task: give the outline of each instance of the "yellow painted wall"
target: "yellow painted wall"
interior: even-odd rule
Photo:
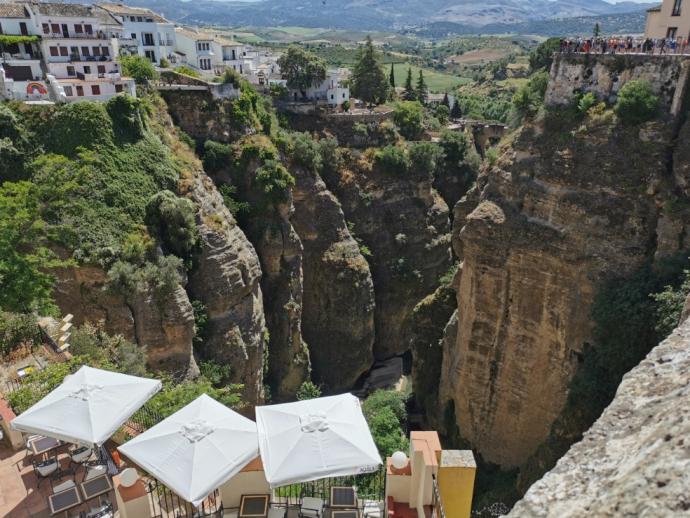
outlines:
[[[437,478],[441,501],[447,518],[470,518],[476,468],[471,451],[455,451],[443,450]]]

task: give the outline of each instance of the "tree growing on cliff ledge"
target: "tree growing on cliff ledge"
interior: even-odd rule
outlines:
[[[290,46],[287,50],[278,60],[278,64],[281,69],[283,78],[287,80],[287,86],[292,89],[299,90],[302,96],[305,97],[307,89],[317,85],[324,81],[326,76],[326,62],[314,54],[298,46]]]
[[[658,105],[658,98],[653,94],[651,85],[648,81],[633,80],[626,83],[621,89],[614,107],[614,111],[619,118],[626,124],[638,124],[649,120],[655,115]]]
[[[137,56],[121,56],[119,60],[122,67],[122,74],[133,78],[137,84],[145,84],[148,80],[152,80],[157,77],[157,73],[150,60],[142,56],[135,55]]]
[[[381,66],[381,60],[380,55],[374,47],[371,39],[368,35],[364,47],[360,48],[358,52],[352,75],[352,95],[370,105],[383,103],[387,98],[389,85],[385,74]]]

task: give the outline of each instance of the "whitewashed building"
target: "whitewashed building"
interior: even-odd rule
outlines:
[[[46,69],[45,77],[55,100],[68,102],[85,99],[106,100],[119,93],[135,94],[134,80],[121,76],[119,64],[116,59],[119,51],[118,41],[122,38],[122,25],[109,14],[92,6],[77,4],[43,3],[26,3],[27,8],[37,34],[41,35],[41,49]]]
[[[215,75],[214,68],[221,60],[214,50],[214,38],[211,34],[187,28],[175,27],[175,47],[178,60],[190,67],[196,70],[206,77]]]
[[[318,86],[308,88],[304,95],[298,90],[291,89],[289,92],[290,100],[296,102],[308,101],[327,105],[333,107],[341,106],[345,101],[349,102],[350,96],[350,90],[346,83],[350,73],[348,69],[336,69],[328,70],[326,74],[326,79]]]
[[[0,34],[22,36],[26,36],[26,41],[3,46],[0,58],[0,98],[29,101],[45,100],[49,99],[48,86],[44,80],[44,76],[41,64],[39,47],[29,13],[23,4],[15,3],[0,3]]]
[[[217,35],[213,40],[212,44],[213,54],[213,66],[215,75],[222,75],[226,69],[231,69],[236,71],[240,74],[245,74],[245,66],[244,53],[246,49],[244,44]]]
[[[170,61],[174,59],[175,45],[175,28],[174,24],[151,10],[142,8],[130,7],[120,3],[100,3],[95,5],[111,15],[122,24],[123,32],[123,39],[120,43],[122,48],[129,53],[134,53],[147,58],[156,64],[160,64],[162,58]]]

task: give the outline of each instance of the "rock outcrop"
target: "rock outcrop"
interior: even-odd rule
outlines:
[[[197,220],[200,238],[200,251],[189,279],[188,289],[193,299],[201,301],[207,310],[208,322],[203,343],[198,351],[201,357],[231,366],[231,382],[244,384],[243,397],[249,404],[257,404],[263,401],[263,380],[265,337],[265,324],[262,293],[260,285],[261,269],[256,252],[224,204],[221,196],[212,181],[202,170],[195,172],[188,184],[187,196],[197,205]]]
[[[409,320],[416,304],[438,286],[439,278],[451,267],[448,206],[432,186],[433,176],[427,171],[411,171],[405,174],[393,175],[372,170],[371,164],[352,155],[347,159],[345,167],[336,172],[323,175],[328,187],[340,199],[346,219],[354,224],[354,233],[372,252],[368,259],[374,283],[376,306],[375,322],[376,338],[374,352],[376,359],[385,359],[409,350]]]
[[[613,401],[582,439],[559,460],[555,468],[533,485],[507,516],[531,518],[596,516],[601,517],[642,516],[687,516],[690,512],[690,443],[690,383],[690,321],[685,321],[674,333],[652,351],[640,365],[625,375]]]
[[[292,171],[296,179],[293,197],[295,207],[292,222],[301,239],[304,250],[304,285],[302,330],[309,347],[313,379],[328,392],[339,392],[350,389],[361,375],[371,367],[373,360],[375,302],[373,284],[368,264],[348,230],[340,204],[317,173],[300,168],[296,168]]]
[[[590,309],[598,284],[609,277],[631,272],[653,256],[658,237],[657,228],[672,186],[668,186],[668,143],[673,141],[673,124],[654,122],[634,128],[590,122],[579,131],[580,123],[570,123],[557,112],[548,112],[544,120],[524,127],[512,137],[512,147],[505,147],[498,163],[479,178],[479,203],[467,216],[467,202],[456,209],[454,250],[464,259],[458,294],[458,331],[455,346],[444,355],[440,394],[442,403],[452,402],[460,433],[488,461],[505,466],[520,466],[549,435],[552,424],[562,410],[578,360],[591,337],[592,322]],[[678,240],[663,253],[679,251],[682,242]]]

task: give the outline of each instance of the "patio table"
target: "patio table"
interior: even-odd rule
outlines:
[[[61,441],[51,437],[43,437],[32,440],[30,443],[31,450],[35,456],[41,455],[46,453],[58,447],[62,444]]]
[[[349,509],[357,507],[355,488],[348,486],[331,486],[331,492],[330,507],[334,508]],[[341,518],[349,518],[344,516]]]
[[[268,513],[270,495],[266,494],[259,494],[257,495],[242,495],[240,503],[239,518],[254,518],[267,517]]]
[[[85,501],[87,501],[103,494],[107,493],[113,489],[111,482],[107,474],[104,474],[81,483],[80,485]]]
[[[76,486],[49,496],[48,498],[52,516],[82,504],[82,501]]]
[[[358,510],[334,510],[331,514],[332,518],[359,518],[359,514]]]

